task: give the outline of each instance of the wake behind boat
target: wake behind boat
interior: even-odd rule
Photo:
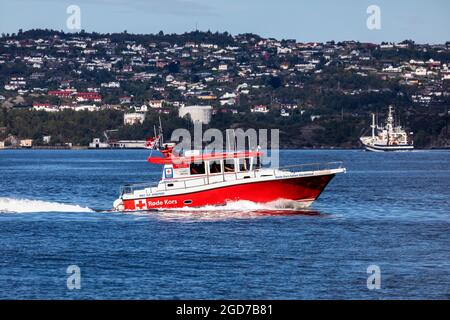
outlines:
[[[336,174],[346,172],[341,162],[337,162],[318,164],[305,164],[277,169],[263,168],[261,158],[263,154],[258,150],[253,151],[210,153],[200,153],[200,151],[189,151],[180,156],[173,150],[174,144],[165,144],[160,150],[164,157],[149,157],[148,162],[164,166],[162,177],[158,184],[153,186],[147,184],[129,185],[122,187],[120,197],[114,203],[114,209],[120,211],[135,211],[157,209],[166,209],[187,207],[220,206],[225,205],[230,202],[245,200],[257,203],[267,203],[280,200],[293,200],[299,203],[303,207],[309,207],[319,196]],[[153,147],[156,143],[156,139],[150,139],[149,146]]]
[[[393,111],[393,107],[389,106],[388,116],[386,120],[386,125],[383,127],[376,125],[375,114],[372,114],[372,123],[371,127],[372,131],[372,136],[364,136],[360,138],[361,143],[362,143],[367,151],[383,152],[388,151],[410,151],[414,149],[413,142],[404,129],[399,125],[395,125]]]

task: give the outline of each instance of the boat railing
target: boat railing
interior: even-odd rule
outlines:
[[[344,169],[343,162],[329,162],[327,163],[315,163],[287,166],[271,169],[260,169],[243,172],[235,172],[203,175],[199,177],[164,180],[159,183],[159,185],[163,185],[164,191],[171,190],[187,189],[187,188],[226,182],[261,177],[272,177],[300,176],[310,174],[314,174],[315,172],[327,170]],[[151,188],[150,183],[141,183],[139,184],[126,185],[121,188],[121,194],[132,194],[136,190],[141,190]]]
[[[307,173],[328,170],[344,169],[343,162],[341,161],[334,161],[336,162],[316,163],[310,163],[306,164],[294,165],[284,166],[274,170],[275,176],[283,176],[283,172],[296,173]]]
[[[128,194],[133,194],[135,190],[141,190],[152,187],[150,183],[139,183],[137,184],[129,184],[125,185],[120,188],[120,193],[121,195]]]

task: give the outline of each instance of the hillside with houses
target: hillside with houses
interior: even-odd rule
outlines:
[[[0,147],[63,146],[86,146],[95,138],[103,139],[105,131],[114,130],[118,138],[141,140],[151,135],[159,117],[163,120],[168,132],[179,127],[191,128],[193,120],[221,130],[229,128],[279,128],[281,146],[291,148],[358,147],[358,138],[369,126],[371,113],[384,114],[389,105],[394,105],[402,125],[415,133],[415,145],[420,148],[450,148],[450,42],[443,44],[417,44],[412,41],[375,44],[352,41],[317,43],[302,43],[295,40],[266,39],[254,34],[231,35],[227,33],[195,32],[176,34],[139,35],[135,34],[66,33],[49,30],[20,31],[16,34],[3,34],[0,39]]]

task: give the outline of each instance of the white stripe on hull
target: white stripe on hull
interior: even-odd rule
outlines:
[[[369,151],[378,152],[395,152],[408,151],[412,151],[414,148],[414,146],[376,146],[364,145],[365,149]]]

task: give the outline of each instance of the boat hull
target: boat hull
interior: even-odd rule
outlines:
[[[257,203],[266,203],[281,200],[292,200],[300,202],[306,207],[319,197],[322,192],[336,174],[327,174],[323,175],[290,178],[265,181],[244,183],[207,189],[205,190],[175,195],[148,197],[133,199],[124,199],[123,204],[124,210],[135,211],[157,209],[167,209],[189,207],[200,207],[214,205],[220,206],[230,202],[244,200],[251,201]]]
[[[373,145],[364,145],[364,146],[367,151],[378,152],[399,152],[410,151],[414,150],[414,146],[413,145],[395,146],[396,145],[391,146]]]

